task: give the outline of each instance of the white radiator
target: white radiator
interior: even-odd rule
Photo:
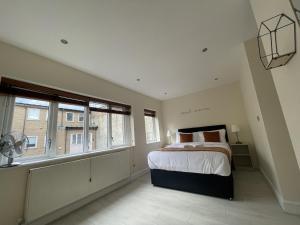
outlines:
[[[129,150],[125,150],[95,157],[44,167],[31,169],[29,175],[28,180],[25,213],[25,219],[26,223],[33,221],[54,211],[68,205],[102,189],[109,186],[130,176],[130,167]]]

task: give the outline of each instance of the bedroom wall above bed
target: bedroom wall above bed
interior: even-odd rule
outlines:
[[[168,100],[162,102],[162,109],[165,133],[164,131],[165,136],[170,129],[172,142],[175,142],[175,133],[178,128],[183,128],[221,124],[226,124],[229,137],[230,143],[234,143],[236,139],[234,134],[230,132],[230,125],[235,124],[239,126],[241,130],[239,136],[242,142],[249,144],[249,145],[254,166],[257,166],[256,159],[255,149],[251,132],[248,123],[240,90],[240,86],[239,81],[231,84],[225,85],[215,88],[206,90],[180,97]]]

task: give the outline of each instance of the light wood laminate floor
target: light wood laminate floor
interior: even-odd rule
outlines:
[[[263,176],[257,171],[239,171],[234,173],[235,185],[235,200],[231,201],[210,197],[151,186],[150,176],[146,175],[127,185],[71,213],[50,224],[53,225],[156,225],[300,225],[300,217],[284,213],[278,204],[271,190]]]

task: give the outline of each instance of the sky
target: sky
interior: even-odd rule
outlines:
[[[16,99],[16,103],[23,104],[27,104],[31,105],[42,106],[49,107],[49,102],[45,101],[37,100],[22,98],[17,97]],[[68,109],[73,110],[84,111],[84,107],[82,106],[72,105],[68,104],[64,104],[60,103],[58,107],[62,109]]]

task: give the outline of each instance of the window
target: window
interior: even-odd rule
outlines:
[[[82,133],[80,133],[76,135],[77,137],[77,144],[80,145],[82,144]]]
[[[155,117],[145,116],[145,123],[146,137],[147,143],[151,142],[155,142],[156,138],[155,140],[155,122],[154,124]]]
[[[108,143],[108,121],[109,121],[108,117],[108,113],[95,111],[91,111],[90,114],[89,120],[90,124],[89,129],[90,134],[93,134],[94,138],[94,140],[92,140],[92,144],[90,144],[89,149],[91,151],[100,150],[109,148]],[[91,136],[90,138],[90,143],[91,141]]]
[[[85,114],[81,113],[79,114],[78,115],[78,122],[83,122],[84,120],[84,115]]]
[[[28,136],[28,140],[27,147],[31,151],[27,151],[20,157],[33,157],[45,155],[45,147],[43,143],[38,143],[38,140],[43,140],[45,136],[47,136],[48,125],[46,120],[37,120],[40,113],[48,113],[50,102],[44,101],[28,98],[20,98],[18,97],[14,99],[14,107],[13,113],[11,116],[12,123],[11,124],[11,130]]]
[[[27,139],[28,137],[28,142],[26,144],[26,148],[30,149],[37,148],[37,143],[38,137],[36,136],[28,136]]]
[[[125,144],[124,141],[124,115],[120,114],[112,114],[111,117],[112,117],[111,120],[112,138],[112,146],[120,146]]]
[[[57,119],[56,142],[56,155],[72,154],[76,154],[84,152],[84,143],[83,139],[85,126],[84,123],[80,122],[68,123],[71,121],[73,121],[75,113],[79,115],[84,115],[85,107],[77,105],[69,104],[59,103],[57,113]],[[63,118],[68,119],[66,123]]]
[[[73,112],[67,112],[66,115],[66,120],[69,122],[74,122],[74,116]]]
[[[27,108],[27,120],[39,120],[40,110],[41,109],[35,108]]]
[[[2,77],[0,87],[1,99],[4,99],[5,105],[0,110],[0,121],[6,121],[0,129],[4,132],[16,131],[24,134],[28,137],[27,150],[20,160],[38,160],[42,158],[62,156],[92,151],[106,150],[115,147],[131,145],[131,133],[130,122],[131,106],[110,101],[92,98],[37,85]]]
[[[156,112],[154,111],[145,109],[144,111],[145,127],[146,137],[146,141],[147,143],[151,143],[159,141],[158,127],[157,120],[155,116],[156,116]]]
[[[94,150],[109,149],[115,147],[127,145],[131,143],[130,141],[131,135],[127,136],[125,134],[127,128],[127,133],[131,133],[129,128],[130,126],[129,120],[130,108],[127,107],[121,104],[114,104],[106,103],[90,102],[90,123],[89,132],[94,133],[94,137],[91,144],[89,144],[90,148],[89,149],[93,151]]]
[[[77,144],[77,138],[76,134],[72,134],[71,137],[72,142],[71,140],[71,142],[73,145]]]
[[[77,133],[79,134],[71,134],[71,144],[74,145],[81,145],[82,143],[82,137],[83,139],[82,133]]]

